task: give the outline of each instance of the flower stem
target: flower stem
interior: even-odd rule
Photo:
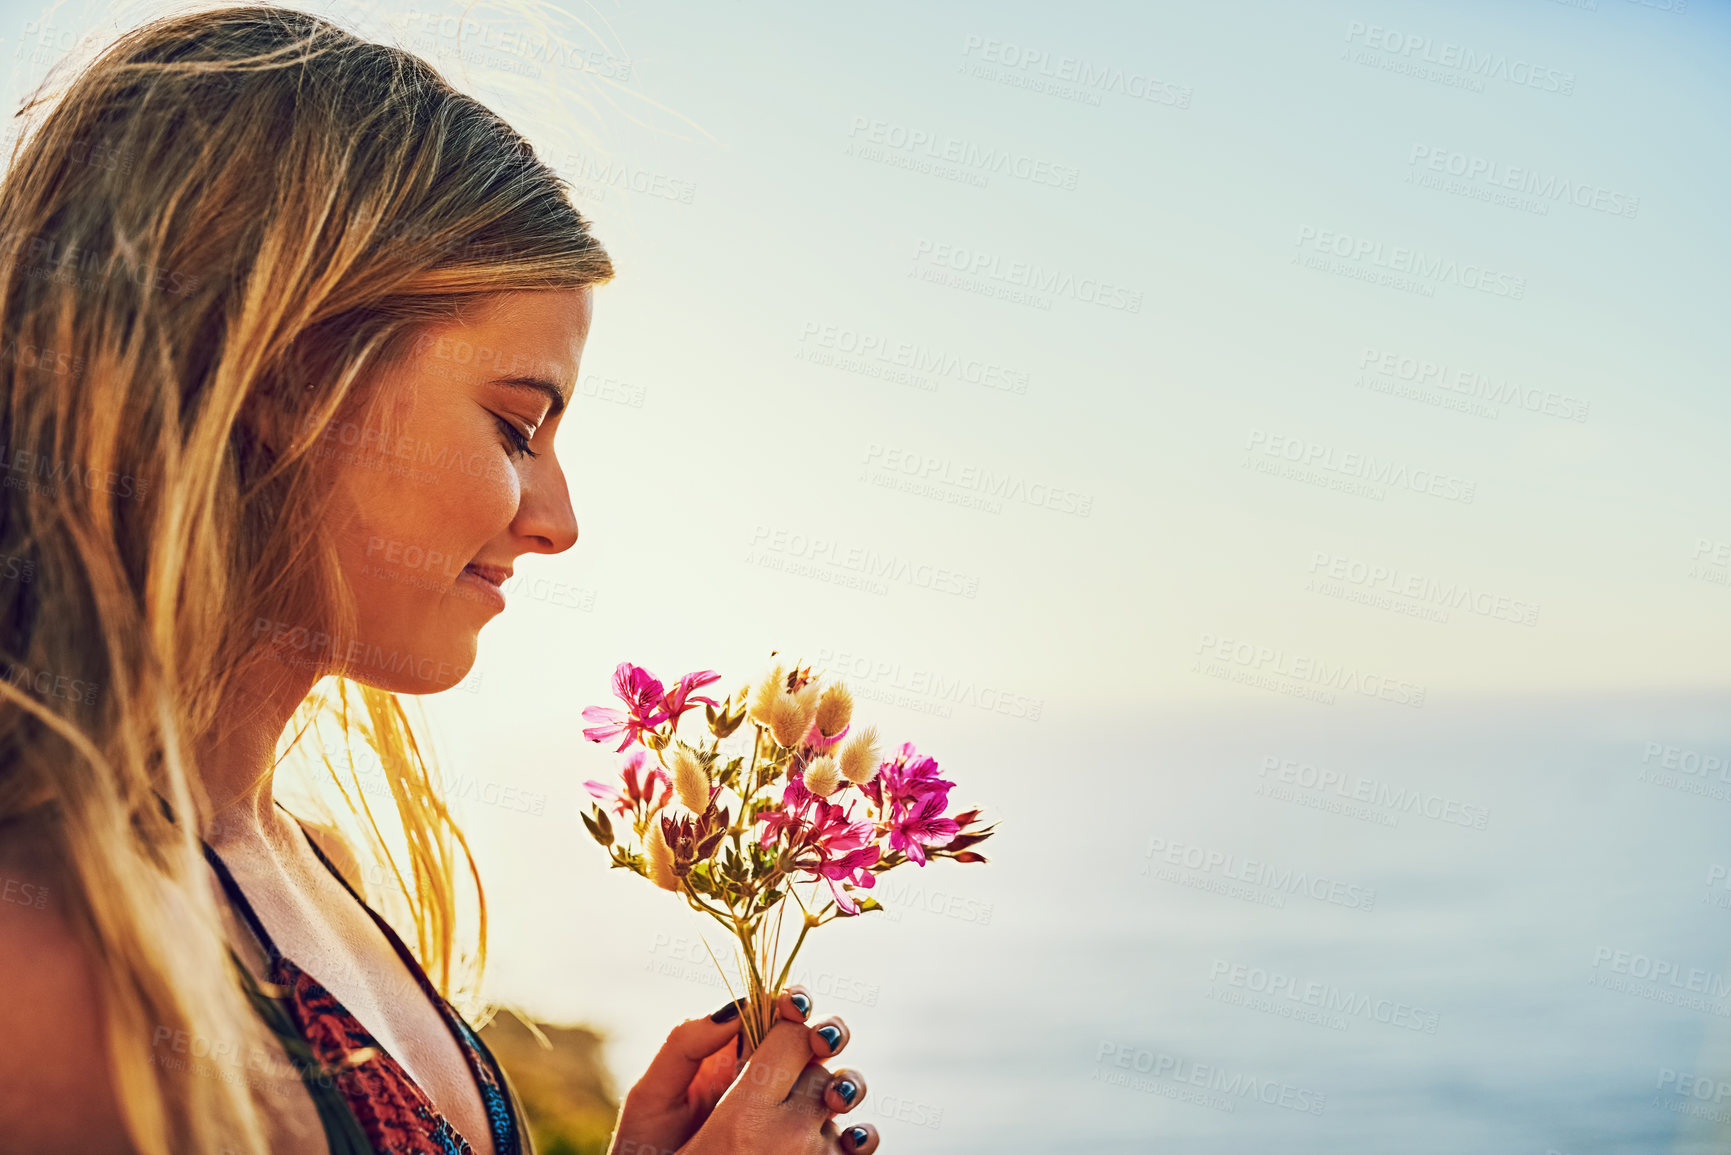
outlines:
[[[802,929],[776,981],[776,987],[779,991],[786,982],[794,960],[803,944],[811,925],[810,920],[802,919]]]
[[[749,971],[749,1001],[752,1012],[747,1022],[747,1036],[754,1048],[761,1044],[767,1007],[767,1000],[756,958],[754,938],[751,927],[743,921],[736,919],[735,928]]]

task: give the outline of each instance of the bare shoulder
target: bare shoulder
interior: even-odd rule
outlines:
[[[131,1153],[109,1071],[100,1012],[98,974],[93,957],[78,932],[61,871],[31,831],[0,826],[0,1133],[18,1149],[39,1153]]]

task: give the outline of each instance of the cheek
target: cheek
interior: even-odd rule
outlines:
[[[385,459],[368,463],[368,467],[346,469],[338,482],[338,504],[346,516],[341,548],[352,577],[386,582],[398,595],[413,590],[435,593],[445,588],[486,545],[508,527],[520,502],[520,483],[515,471],[499,452],[474,451],[466,454],[428,455],[425,461]]]
[[[472,452],[466,459],[439,470],[435,482],[417,487],[423,491],[415,497],[416,517],[430,534],[449,540],[470,542],[476,550],[508,528],[520,504],[521,484],[515,469],[497,450]]]

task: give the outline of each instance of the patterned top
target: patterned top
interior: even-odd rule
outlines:
[[[219,856],[206,844],[205,853],[229,897],[269,957],[268,981],[287,992],[273,1000],[248,982],[255,1006],[303,1062],[302,1076],[314,1098],[334,1152],[370,1151],[374,1155],[474,1155],[470,1143],[437,1109],[427,1094],[329,990],[280,952]],[[525,1155],[527,1145],[521,1135],[517,1107],[501,1069],[481,1040],[436,989],[393,929],[358,895],[308,835],[307,840],[317,856],[374,920],[449,1026],[473,1074],[488,1117],[495,1155]],[[286,1012],[286,1024],[282,1012],[263,1004],[274,1001]]]

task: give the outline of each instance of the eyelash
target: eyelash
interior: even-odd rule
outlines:
[[[517,456],[527,456],[531,458],[540,456],[537,452],[529,448],[529,440],[513,425],[503,418],[495,415],[496,420],[511,444],[513,454]]]

